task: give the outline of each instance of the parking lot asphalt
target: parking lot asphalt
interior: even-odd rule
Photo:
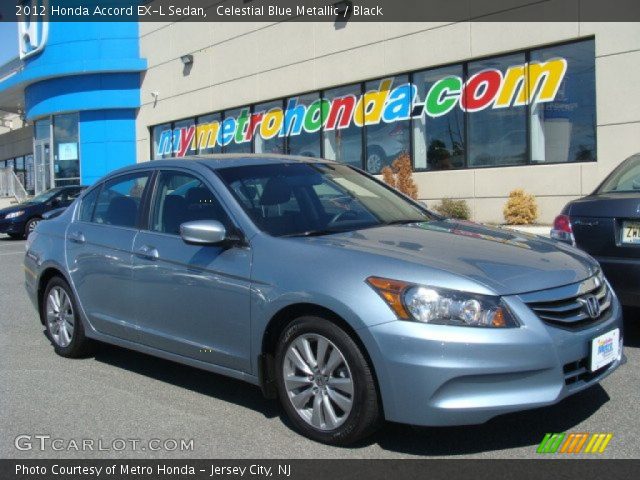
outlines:
[[[0,458],[379,458],[426,457],[537,458],[536,449],[546,432],[613,432],[613,438],[601,458],[639,458],[640,449],[640,315],[634,310],[625,311],[625,351],[628,361],[599,385],[568,398],[555,406],[499,417],[483,425],[448,428],[418,428],[390,423],[368,440],[351,448],[335,448],[314,443],[293,431],[284,418],[277,402],[264,400],[258,388],[235,380],[115,347],[100,345],[95,356],[75,361],[56,356],[23,287],[23,267],[24,241],[13,241],[0,236]],[[145,448],[151,439],[193,441],[193,449],[188,451],[175,450],[172,441],[165,445],[170,451]],[[50,438],[43,440],[49,448],[40,452],[36,434],[62,440],[55,445],[61,450],[51,450]],[[16,450],[15,439],[20,435],[30,435],[31,450]],[[74,446],[84,440],[94,440],[94,448],[78,452]],[[123,451],[116,451],[123,444],[119,440],[126,440],[129,446]]]

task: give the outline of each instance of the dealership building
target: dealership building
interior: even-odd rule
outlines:
[[[465,22],[449,23],[288,22],[273,23],[52,23],[30,27],[32,38],[20,41],[21,57],[0,68],[0,117],[6,119],[0,128],[0,169],[10,167],[31,193],[66,184],[89,184],[116,168],[133,163],[194,154],[237,152],[283,153],[333,159],[376,173],[404,153],[411,157],[419,198],[431,206],[444,198],[466,199],[475,220],[500,223],[505,200],[512,189],[523,188],[537,197],[541,223],[549,223],[567,201],[592,192],[610,171],[627,157],[640,151],[640,25],[636,23],[568,22],[536,23]]]

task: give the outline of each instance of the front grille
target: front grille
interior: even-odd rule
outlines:
[[[542,321],[553,326],[571,330],[585,328],[598,323],[608,318],[611,309],[612,295],[606,283],[601,276],[596,276],[583,283],[577,292],[559,298],[555,297],[545,300],[527,302],[528,306],[533,310]],[[594,296],[600,312],[593,316],[594,312],[589,310],[589,301],[594,302]]]
[[[593,372],[589,371],[588,366],[589,359],[585,356],[582,360],[568,363],[563,366],[563,370],[565,382],[565,385],[569,386],[578,384],[583,382],[585,383],[589,382],[601,374],[611,366],[610,364],[603,367]]]

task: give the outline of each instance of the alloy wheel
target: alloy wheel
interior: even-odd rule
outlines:
[[[382,168],[383,160],[380,154],[376,152],[373,152],[368,155],[367,160],[367,171],[374,173],[380,173]]]
[[[319,430],[326,431],[336,429],[346,421],[352,409],[354,397],[354,385],[351,371],[344,355],[330,340],[318,334],[302,334],[289,345],[282,365],[284,382],[288,398],[299,416],[309,425]]]
[[[46,304],[46,315],[49,332],[54,342],[61,347],[66,347],[71,343],[75,326],[75,316],[72,303],[70,297],[64,289],[58,286],[54,286],[49,292]]]
[[[27,226],[27,233],[28,235],[32,233],[35,229],[39,222],[37,221],[31,221]]]

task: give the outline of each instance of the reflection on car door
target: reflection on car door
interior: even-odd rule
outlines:
[[[160,172],[156,182],[155,199],[151,208],[149,228],[136,237],[134,247],[134,277],[137,321],[142,343],[155,348],[217,365],[242,371],[250,372],[250,322],[249,299],[251,251],[247,248],[234,246],[202,246],[185,244],[179,235],[179,225],[187,221],[202,220],[219,220],[229,229],[234,227],[221,205],[208,187],[197,177],[186,172],[169,170]]]
[[[82,306],[92,326],[99,332],[129,340],[135,340],[135,300],[133,296],[132,273],[132,248],[134,239],[137,233],[142,201],[151,175],[147,172],[139,172],[114,178],[89,192],[82,200],[78,218],[68,226],[66,238],[66,247],[68,268]]]

